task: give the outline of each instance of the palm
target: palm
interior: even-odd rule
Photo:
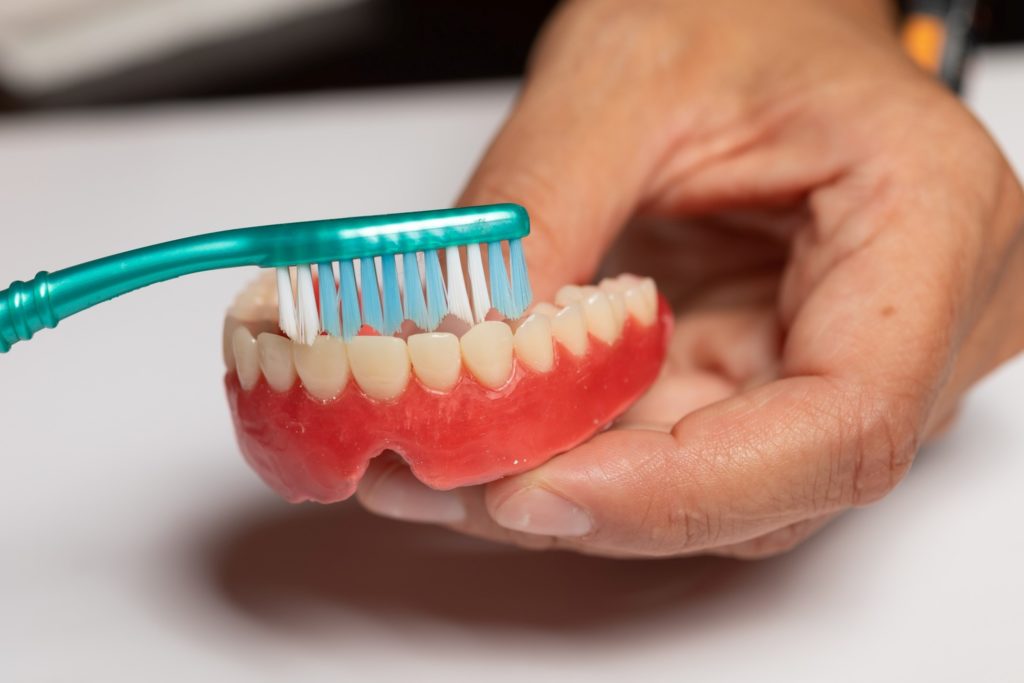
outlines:
[[[606,262],[606,269],[639,272],[653,276],[677,313],[676,326],[667,362],[655,386],[617,422],[617,427],[668,430],[686,414],[771,378],[777,365],[780,343],[776,297],[785,256],[785,240],[765,236],[779,231],[788,219],[782,217],[762,218],[741,221],[712,217],[696,221],[680,221],[647,219],[638,221],[625,231]]]

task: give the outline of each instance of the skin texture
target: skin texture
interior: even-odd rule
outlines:
[[[528,257],[540,297],[566,279],[588,281],[603,263],[654,275],[675,306],[677,326],[667,370],[652,391],[613,429],[531,471],[482,487],[428,495],[394,462],[378,462],[365,477],[358,496],[369,509],[401,518],[444,523],[465,533],[536,548],[556,547],[609,556],[646,557],[709,553],[755,559],[790,549],[844,510],[883,498],[905,476],[921,444],[941,432],[970,386],[1024,347],[1024,200],[1021,186],[994,141],[960,103],[902,55],[889,3],[878,0],[632,0],[579,0],[562,6],[537,45],[522,96],[467,187],[463,202],[516,201],[528,207],[536,226]]]

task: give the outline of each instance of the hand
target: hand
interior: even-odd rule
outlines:
[[[529,473],[454,493],[423,488],[397,461],[377,461],[362,483],[359,498],[372,511],[449,525],[467,533],[534,547],[561,547],[610,556],[659,556],[706,552],[756,558],[791,548],[840,511],[880,499],[904,477],[921,443],[941,430],[969,386],[1024,347],[1024,203],[1021,186],[993,141],[958,101],[902,56],[888,0],[632,0],[579,0],[562,7],[539,41],[521,98],[465,191],[464,203],[515,201],[527,206],[535,224],[528,251],[537,295],[547,298],[566,281],[589,281],[604,260],[619,268],[639,261],[673,300],[679,317],[664,377],[614,428]]]

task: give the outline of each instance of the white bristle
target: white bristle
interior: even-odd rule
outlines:
[[[298,323],[289,267],[277,267],[277,274],[278,305],[279,313],[279,326],[286,336],[293,339],[297,337]]]
[[[297,274],[296,286],[297,294],[297,337],[291,337],[302,344],[312,345],[320,332],[319,317],[310,265],[301,265],[296,268]]]
[[[491,307],[490,299],[487,284],[487,279],[483,263],[481,249],[479,244],[471,244],[467,246],[468,266],[473,305],[474,316],[476,322],[483,322]]]
[[[466,286],[462,263],[458,247],[447,247],[445,251],[447,278],[447,292],[449,313],[472,325],[474,321]]]

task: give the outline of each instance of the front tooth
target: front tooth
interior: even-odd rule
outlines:
[[[410,376],[410,363],[408,345],[401,338],[386,336],[357,336],[348,343],[348,358],[352,374],[359,386],[369,397],[379,400],[390,400],[397,397],[406,389]]]
[[[618,331],[614,313],[606,295],[602,292],[594,291],[583,302],[583,309],[587,324],[588,331],[600,340],[610,345],[614,342],[618,335]]]
[[[331,400],[341,393],[348,381],[349,369],[347,354],[344,342],[339,338],[327,336],[317,336],[311,345],[298,344],[293,347],[294,364],[298,375],[307,391],[314,397],[321,400]]]
[[[459,338],[450,333],[422,333],[409,336],[407,342],[412,365],[416,375],[426,387],[439,391],[447,391],[454,387],[459,378],[461,370],[461,360]]]
[[[260,333],[257,338],[257,347],[259,358],[259,363],[265,378],[272,389],[278,392],[283,392],[289,390],[295,382],[296,374],[292,354],[292,341],[273,333]]]
[[[657,307],[656,292],[653,298],[645,290],[644,285],[638,285],[627,290],[624,296],[626,307],[629,312],[637,321],[646,326],[653,324],[656,318],[657,312]]]
[[[587,350],[587,326],[580,303],[572,303],[561,310],[552,321],[552,331],[554,338],[558,340],[575,356],[579,357],[584,355]]]
[[[260,366],[256,340],[245,326],[237,326],[232,334],[232,346],[235,364],[240,384],[244,390],[250,390],[258,383],[260,376]]]
[[[513,366],[513,335],[510,327],[503,322],[495,321],[486,321],[473,326],[461,339],[462,358],[467,367],[480,383],[487,387],[494,389],[502,387],[510,378]]]
[[[550,371],[554,362],[554,352],[552,340],[551,321],[547,316],[532,314],[522,322],[514,334],[514,346],[517,357],[525,364],[534,370],[543,373]]]

